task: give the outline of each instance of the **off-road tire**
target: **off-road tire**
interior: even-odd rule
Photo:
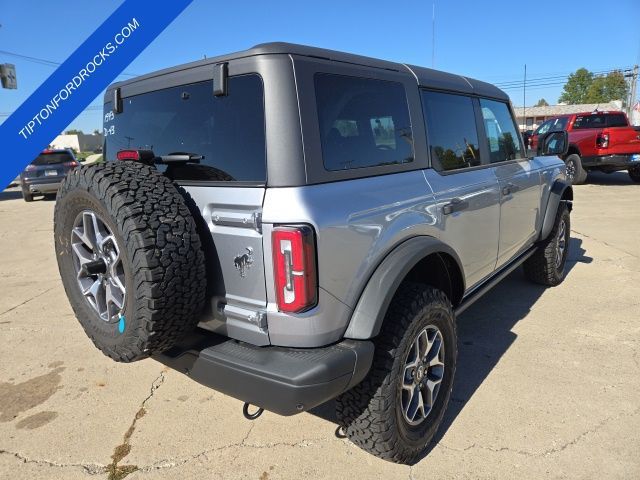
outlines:
[[[524,262],[523,266],[526,277],[532,282],[547,286],[557,286],[563,281],[565,276],[566,262],[569,250],[570,232],[570,216],[569,209],[566,203],[561,202],[558,207],[554,224],[551,232],[547,238],[541,242],[536,252]],[[565,222],[565,248],[559,266],[557,265],[558,251],[557,247],[559,239],[560,230],[560,226],[563,221]]]
[[[581,159],[578,154],[571,154],[565,159],[565,163],[567,167],[568,172],[573,169],[573,175],[567,174],[567,179],[570,184],[576,185],[585,183],[587,179],[588,173],[582,166]]]
[[[628,170],[629,178],[630,176],[631,180],[637,183],[640,183],[640,166],[633,166],[635,167],[630,167]]]
[[[66,292],[76,316],[87,334],[98,348],[106,355],[117,361],[126,362],[136,361],[167,349],[196,325],[204,304],[206,284],[204,257],[194,221],[183,199],[174,183],[152,167],[134,162],[110,162],[78,168],[66,177],[61,186],[55,208],[54,218],[55,245],[59,269]],[[125,295],[123,311],[123,325],[103,320],[83,295],[76,279],[76,273],[71,252],[71,230],[79,213],[88,210],[94,212],[104,222],[116,239],[123,261]]]
[[[420,459],[441,423],[450,397],[455,373],[457,352],[455,318],[450,301],[442,291],[429,286],[404,282],[399,288],[387,311],[381,331],[375,340],[376,346],[372,367],[366,378],[359,384],[337,398],[336,411],[339,423],[347,437],[355,444],[366,451],[383,459],[397,463],[412,464]],[[431,412],[421,424],[411,427],[403,417],[400,400],[404,363],[415,337],[429,324],[436,325],[442,334],[445,348],[445,368],[442,383]]]
[[[33,194],[31,194],[23,185],[21,188],[22,194],[22,196],[25,202],[33,202],[34,198]]]

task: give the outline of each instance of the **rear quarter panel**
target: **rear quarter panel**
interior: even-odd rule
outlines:
[[[402,173],[301,187],[267,189],[263,210],[265,253],[265,268],[267,288],[269,334],[273,344],[300,345],[308,341],[328,343],[339,339],[345,331],[352,312],[369,278],[385,256],[402,241],[417,235],[439,236],[438,221],[434,197],[420,170]],[[302,315],[282,315],[277,312],[273,282],[270,237],[267,233],[269,227],[280,223],[302,223],[312,225],[316,233],[318,273],[320,298],[318,306]]]

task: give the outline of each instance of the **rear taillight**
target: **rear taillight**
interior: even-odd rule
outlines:
[[[63,164],[65,167],[74,168],[79,166],[79,163],[75,161],[69,161],[71,162],[66,162]]]
[[[609,134],[605,133],[601,133],[597,135],[596,142],[596,146],[599,148],[607,148],[609,144]]]
[[[27,168],[26,166],[25,171],[32,171],[36,170],[36,166],[29,164],[31,165],[27,165]]]
[[[275,227],[272,234],[272,241],[276,297],[278,309],[283,312],[301,312],[314,306],[317,302],[317,278],[315,254],[315,242],[313,229],[308,226],[294,226],[290,227]]]

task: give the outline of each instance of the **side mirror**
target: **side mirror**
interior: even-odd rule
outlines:
[[[565,131],[555,131],[547,134],[539,140],[537,155],[540,156],[563,156],[567,154],[569,145],[568,138],[568,133]]]

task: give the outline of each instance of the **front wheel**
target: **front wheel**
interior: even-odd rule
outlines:
[[[628,169],[628,173],[631,180],[637,183],[640,183],[640,166],[635,166]]]
[[[566,203],[561,202],[558,207],[555,222],[552,230],[548,238],[543,241],[536,252],[528,259],[523,264],[525,274],[530,281],[547,286],[555,286],[559,284],[564,280],[566,263],[568,253],[570,238],[570,218],[569,209]]]
[[[340,424],[351,441],[364,450],[383,459],[397,463],[412,464],[419,459],[434,436],[443,418],[451,393],[456,366],[457,345],[454,315],[450,301],[443,292],[432,287],[418,284],[404,283],[400,287],[387,312],[382,329],[376,340],[376,349],[372,367],[367,377],[359,385],[337,398],[337,416]]]

